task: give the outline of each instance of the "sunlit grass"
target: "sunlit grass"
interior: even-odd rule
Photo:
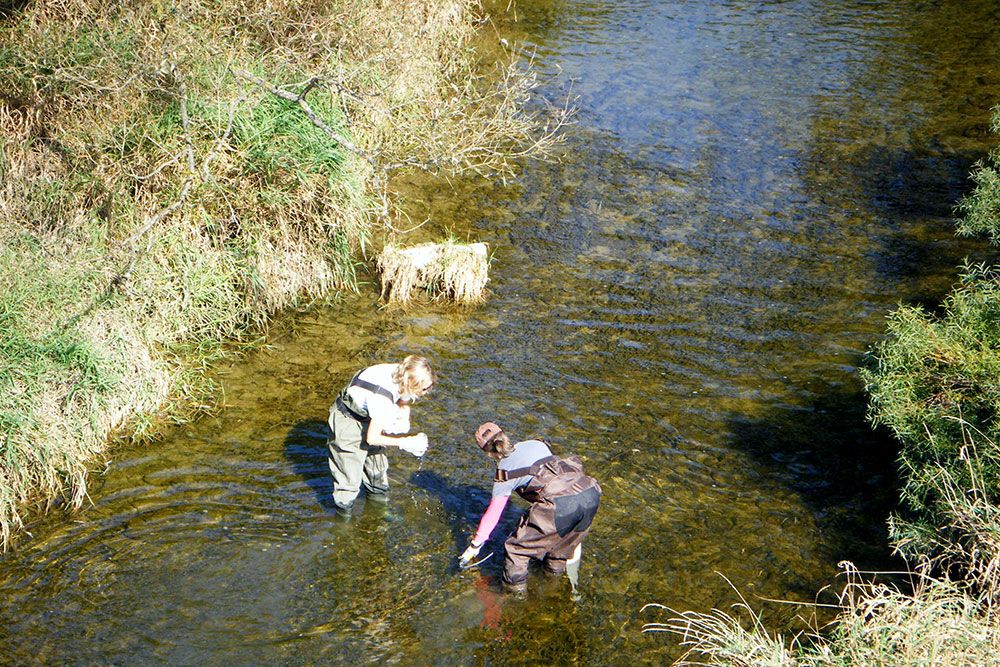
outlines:
[[[687,652],[676,665],[711,665],[722,667],[952,667],[1000,665],[1000,621],[989,606],[967,594],[962,587],[946,580],[916,575],[913,593],[902,591],[892,586],[866,580],[849,564],[844,564],[847,582],[840,596],[839,613],[835,621],[825,628],[815,627],[790,637],[769,634],[762,622],[760,614],[744,599],[733,612],[715,609],[708,613],[688,612],[681,613],[656,605],[649,606],[668,614],[667,620],[646,623],[644,632],[667,632],[676,635]]]

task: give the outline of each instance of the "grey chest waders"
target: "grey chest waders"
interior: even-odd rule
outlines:
[[[356,375],[337,397],[331,421],[333,436],[328,442],[329,464],[334,484],[333,498],[338,512],[348,514],[363,485],[370,498],[384,499],[388,491],[388,460],[382,447],[370,447],[367,442],[367,430],[371,421],[367,410],[358,405],[347,390],[355,386],[394,401],[394,394],[388,389],[361,379]]]

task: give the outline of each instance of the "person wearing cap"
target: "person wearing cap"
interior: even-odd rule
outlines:
[[[339,395],[330,410],[329,424],[332,435],[328,440],[329,467],[333,478],[333,501],[338,514],[348,518],[362,486],[373,500],[386,501],[389,487],[386,448],[396,447],[419,457],[426,452],[428,441],[426,434],[404,435],[409,431],[410,404],[430,390],[436,379],[429,361],[421,356],[409,355],[399,363],[385,363],[368,367],[357,373]]]
[[[532,505],[523,517],[516,530],[505,542],[504,587],[511,591],[522,592],[527,588],[529,562],[533,559],[541,561],[547,573],[555,575],[568,571],[575,594],[576,573],[580,558],[582,541],[588,533],[599,504],[601,489],[597,481],[585,474],[579,456],[556,457],[545,442],[535,439],[512,443],[499,425],[488,421],[477,428],[475,439],[480,448],[497,463],[491,502],[481,518],[477,532],[460,558],[461,564],[466,565],[476,558],[498,523],[511,495],[515,491]]]

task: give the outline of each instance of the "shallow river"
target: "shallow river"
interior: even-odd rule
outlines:
[[[968,187],[967,170],[989,148],[989,108],[1000,100],[1000,13],[993,2],[796,0],[781,2],[520,1],[518,23],[501,28],[534,46],[546,96],[577,95],[579,110],[561,163],[528,163],[514,184],[426,188],[412,201],[416,215],[430,214],[433,232],[487,241],[495,253],[489,302],[469,312],[434,306],[403,315],[378,310],[369,288],[339,305],[281,318],[266,349],[221,371],[226,409],[168,433],[162,444],[118,450],[105,472],[94,474],[90,507],[71,517],[52,515],[31,527],[33,536],[0,560],[0,660],[5,664],[629,664],[666,662],[680,654],[674,638],[641,634],[642,623],[666,618],[640,607],[649,602],[702,611],[732,605],[739,589],[775,629],[795,630],[810,608],[766,603],[760,597],[812,602],[822,587],[837,584],[837,562],[848,558],[863,568],[891,568],[883,527],[896,495],[892,443],[866,425],[857,368],[898,300],[934,304],[953,281],[963,256],[986,257],[985,243],[954,239],[950,209]],[[585,546],[579,600],[571,599],[568,582],[533,575],[526,600],[497,595],[498,555],[477,572],[458,573],[455,562],[488,499],[490,466],[470,442],[473,429],[486,418],[500,421],[515,437],[544,436],[560,452],[579,452],[604,488],[603,504]],[[414,425],[430,435],[432,447],[422,462],[403,453],[393,457],[391,505],[360,507],[354,523],[338,523],[330,510],[324,443],[326,410],[345,379],[359,366],[422,353],[436,362],[441,382],[414,410]],[[491,548],[518,519],[510,508]]]

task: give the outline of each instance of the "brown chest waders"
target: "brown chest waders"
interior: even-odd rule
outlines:
[[[529,467],[508,471],[498,469],[496,480],[502,481],[527,475],[533,476],[529,483],[517,489],[518,495],[533,504],[522,518],[516,532],[505,541],[505,565],[503,579],[505,586],[513,590],[526,590],[530,559],[542,560],[547,573],[560,574],[566,570],[566,562],[588,533],[599,504],[601,488],[597,481],[584,473],[582,462],[578,456],[562,458],[551,456],[541,459]]]
[[[333,480],[333,501],[339,511],[349,511],[360,491],[362,484],[370,496],[384,498],[388,491],[388,461],[383,448],[370,446],[367,442],[367,430],[371,420],[366,410],[360,408],[348,392],[349,387],[356,386],[393,400],[393,394],[383,387],[361,380],[355,375],[351,382],[339,394],[331,411],[329,424],[333,435],[327,441],[330,469]]]

